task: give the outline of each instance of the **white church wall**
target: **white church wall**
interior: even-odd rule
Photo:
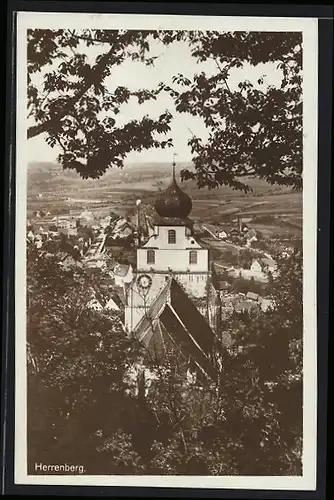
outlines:
[[[198,248],[194,249],[197,253],[197,263],[189,263],[189,254],[192,248],[188,250],[172,249],[161,249],[155,251],[155,263],[147,263],[147,249],[142,248],[137,250],[137,269],[143,271],[143,270],[148,271],[152,270],[157,271],[167,271],[171,269],[176,272],[179,271],[200,272],[207,272],[209,264],[208,259],[208,249]]]
[[[200,298],[205,297],[207,293],[208,272],[204,273],[192,274],[193,273],[176,274],[175,277],[183,286],[186,290],[189,295],[193,297]]]
[[[164,287],[168,278],[172,275],[181,285],[185,289],[187,294],[191,297],[200,298],[206,297],[207,293],[207,287],[209,276],[208,272],[195,274],[189,273],[150,273],[150,277],[152,278],[152,283],[146,294],[137,286],[136,279],[133,283],[129,292],[127,303],[125,310],[125,326],[129,332],[135,329],[141,319]],[[137,276],[138,277],[142,273],[138,273]]]
[[[151,236],[147,242],[143,246],[143,248],[173,249],[186,249],[190,247],[196,249],[201,249],[200,244],[196,241],[194,237],[186,234],[187,230],[186,226],[155,226],[155,235]],[[175,231],[175,243],[168,243],[168,235],[171,230]]]

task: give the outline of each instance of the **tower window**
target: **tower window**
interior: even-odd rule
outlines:
[[[147,263],[150,264],[154,264],[155,262],[155,251],[153,250],[148,250],[147,253]]]
[[[171,244],[175,244],[176,242],[176,231],[174,230],[168,230],[168,243]]]
[[[197,264],[197,251],[196,251],[193,250],[189,252],[189,264]]]

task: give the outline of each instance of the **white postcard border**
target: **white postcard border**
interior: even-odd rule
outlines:
[[[317,350],[316,281],[317,211],[317,113],[318,91],[317,71],[318,57],[317,18],[274,18],[201,16],[106,14],[19,12],[17,16],[17,85],[16,168],[15,289],[15,467],[15,484],[106,486],[188,487],[195,488],[293,490],[316,490],[317,415]],[[298,477],[290,476],[148,476],[31,475],[27,475],[27,411],[26,407],[27,389],[26,354],[26,250],[27,156],[27,125],[26,114],[27,104],[26,87],[27,75],[26,30],[30,28],[84,28],[84,27],[104,29],[162,29],[236,31],[301,31],[303,36],[304,150],[303,198],[304,304],[304,376],[303,391],[304,395],[303,428],[304,441],[303,454],[303,475]]]

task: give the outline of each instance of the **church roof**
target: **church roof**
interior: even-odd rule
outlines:
[[[163,345],[169,343],[176,345],[181,351],[186,358],[191,358],[200,369],[210,377],[214,377],[214,370],[211,358],[214,337],[214,333],[205,319],[177,281],[173,278],[171,278],[151,306],[146,316],[142,319],[137,328],[135,333],[138,338],[145,344],[147,348],[156,352],[163,352]]]
[[[173,176],[172,181],[169,187],[160,193],[155,203],[155,209],[158,215],[162,217],[177,218],[187,218],[190,213],[192,209],[192,202],[190,197],[184,192],[180,189],[176,181],[175,176],[175,164],[173,164]]]
[[[193,226],[193,222],[187,217],[164,217],[157,215],[155,215],[152,221],[154,225],[161,226],[186,226],[192,228]]]

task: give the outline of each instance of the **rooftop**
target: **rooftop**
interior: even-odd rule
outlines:
[[[172,181],[169,187],[160,193],[155,203],[155,210],[158,215],[162,217],[173,218],[179,218],[184,219],[188,217],[192,209],[192,202],[190,197],[184,192],[180,189],[176,181],[175,176],[175,163],[173,163],[173,174]]]
[[[186,358],[190,357],[193,361],[204,373],[210,377],[214,377],[214,369],[211,360],[211,355],[213,344],[214,334],[206,320],[202,315],[177,281],[172,277],[167,283],[152,305],[146,316],[142,319],[137,328],[136,335],[145,343],[147,347],[155,352],[158,344],[170,342],[178,347]]]

